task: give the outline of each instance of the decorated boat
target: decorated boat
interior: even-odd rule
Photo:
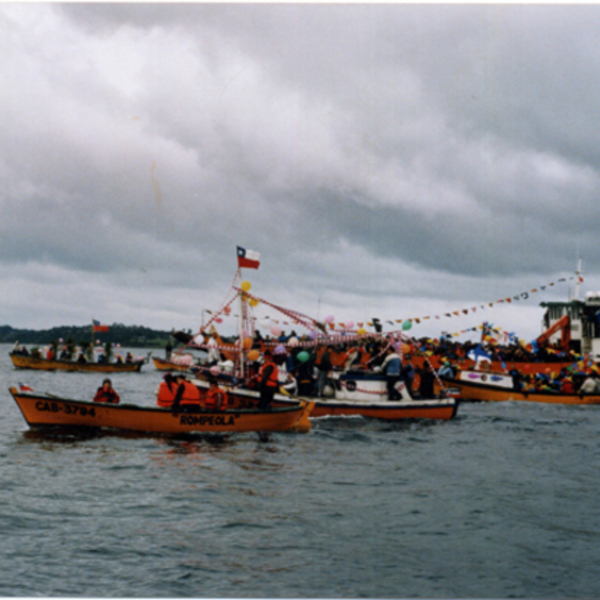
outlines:
[[[501,373],[486,372],[470,370],[465,370],[458,373],[455,379],[440,378],[446,384],[458,389],[462,400],[473,401],[519,401],[577,405],[594,404],[600,404],[600,394],[568,393],[545,391],[529,391],[519,390],[520,386],[516,385],[512,375],[508,375]]]
[[[395,401],[388,400],[385,376],[379,373],[358,372],[350,373],[330,372],[330,385],[326,386],[327,397],[319,398],[290,395],[285,382],[280,380],[280,393],[274,396],[273,406],[280,407],[290,406],[299,400],[315,403],[311,413],[311,418],[342,416],[358,416],[388,420],[412,420],[416,419],[449,420],[455,416],[458,408],[459,400],[452,392],[444,391],[438,397],[422,399],[411,397],[403,381],[398,382],[395,387],[402,399]],[[256,390],[236,386],[232,383],[233,378],[225,376],[220,378],[220,384],[227,393],[231,403],[243,407],[254,407],[258,405],[259,395]],[[204,378],[193,382],[202,390],[208,389],[208,380]]]
[[[308,417],[314,405],[309,402],[296,402],[287,406],[268,410],[259,410],[252,408],[228,408],[224,410],[207,410],[198,408],[195,412],[186,412],[183,408],[173,409],[154,407],[147,407],[131,404],[110,404],[64,398],[46,393],[42,394],[31,391],[21,391],[11,386],[10,391],[26,422],[31,429],[64,428],[130,431],[147,433],[164,434],[252,432],[290,431],[307,432],[311,426]]]
[[[15,353],[10,353],[9,355],[15,367],[22,369],[29,369],[53,371],[81,371],[101,373],[139,372],[146,361],[146,358],[137,359],[131,362],[79,362],[70,360],[50,359]]]

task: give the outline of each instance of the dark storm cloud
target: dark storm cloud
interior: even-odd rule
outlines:
[[[139,291],[177,286],[210,292],[230,278],[236,243],[261,251],[268,270],[261,273],[263,285],[274,291],[296,289],[308,299],[328,291],[340,306],[369,297],[478,298],[484,288],[574,269],[577,246],[592,274],[600,258],[595,226],[600,211],[597,136],[600,56],[595,43],[600,10],[599,6],[519,5],[110,4],[4,5],[0,13],[1,72],[5,90],[0,99],[0,172],[5,186],[1,194],[0,261],[8,270],[37,263],[66,270],[113,278],[111,291],[118,295],[121,281],[135,281]]]

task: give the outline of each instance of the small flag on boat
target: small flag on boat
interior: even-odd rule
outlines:
[[[107,325],[102,324],[98,321],[96,320],[92,320],[92,328],[93,332],[105,332],[109,331],[109,326]]]
[[[260,264],[260,253],[237,246],[238,268],[243,268],[258,269]]]
[[[33,388],[24,383],[19,382],[19,390],[23,392],[31,391],[32,393],[33,389]]]

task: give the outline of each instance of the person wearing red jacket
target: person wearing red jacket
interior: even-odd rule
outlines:
[[[264,354],[264,364],[260,369],[258,374],[259,380],[259,387],[260,393],[259,408],[262,409],[269,408],[279,385],[278,378],[279,374],[277,366],[270,351],[266,351]]]
[[[98,389],[94,398],[94,402],[103,403],[119,404],[120,398],[116,391],[112,387],[111,379],[106,378],[108,379],[104,379],[102,386]]]
[[[216,381],[211,380],[209,389],[207,393],[205,405],[206,409],[211,410],[224,410],[227,408],[228,396],[226,392],[220,387]]]

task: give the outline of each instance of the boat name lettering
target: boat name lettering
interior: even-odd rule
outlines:
[[[181,425],[232,425],[236,422],[233,415],[226,416],[222,415],[216,416],[214,415],[181,415],[180,420]]]
[[[82,406],[63,405],[55,402],[43,401],[38,401],[35,406],[37,411],[44,412],[52,412],[54,413],[63,412],[68,415],[77,415],[94,417],[96,416],[95,407],[89,408]]]

